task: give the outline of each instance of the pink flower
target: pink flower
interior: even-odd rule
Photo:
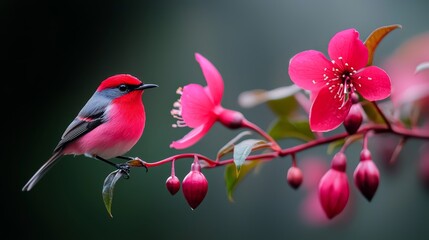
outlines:
[[[243,115],[241,113],[223,108],[221,105],[224,89],[224,85],[222,77],[218,71],[212,63],[201,55],[196,52],[195,57],[201,68],[204,76],[207,82],[207,86],[204,87],[198,84],[192,84],[186,85],[183,89],[179,88],[177,93],[181,95],[181,97],[178,101],[174,103],[174,108],[171,112],[174,118],[178,119],[177,124],[174,124],[173,127],[183,127],[187,126],[194,129],[181,139],[171,143],[170,147],[178,149],[183,149],[192,146],[197,142],[209,131],[216,121],[219,121],[226,126],[230,128],[239,128],[243,119]]]
[[[331,61],[328,60],[321,52],[313,50],[305,51],[297,54],[290,60],[289,73],[291,80],[297,85],[304,89],[311,91],[315,96],[310,111],[310,126],[313,131],[329,131],[335,129],[343,122],[349,111],[352,105],[350,95],[351,93],[356,92],[369,101],[375,101],[385,99],[390,95],[391,85],[389,77],[385,71],[375,66],[366,67],[368,59],[368,50],[359,38],[359,33],[354,29],[348,29],[338,33],[331,39],[328,47],[328,51]]]
[[[399,113],[399,110],[403,111],[405,116],[410,116],[411,106],[418,107],[423,114],[429,115],[429,70],[423,70],[419,72],[415,72],[418,65],[429,61],[429,50],[428,46],[429,38],[429,32],[424,32],[409,39],[399,46],[392,55],[388,57],[384,63],[384,68],[391,78],[392,84],[392,88],[391,99],[395,108],[394,110]]]

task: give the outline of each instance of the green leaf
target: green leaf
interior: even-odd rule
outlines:
[[[234,149],[234,144],[243,137],[247,135],[249,135],[252,133],[249,131],[244,131],[240,133],[237,136],[232,139],[219,150],[217,154],[217,159],[219,159],[225,155],[233,151]]]
[[[225,169],[225,181],[227,190],[227,194],[229,201],[233,202],[233,193],[235,190],[237,186],[244,178],[246,176],[253,170],[262,163],[262,161],[256,160],[251,160],[253,161],[248,161],[244,163],[241,167],[241,172],[238,176],[237,174],[237,170],[235,164],[229,164]]]
[[[332,154],[335,150],[341,147],[345,144],[349,145],[358,140],[363,138],[363,134],[355,134],[345,138],[343,138],[330,143],[328,146],[327,152],[328,154]],[[346,142],[347,140],[347,144]]]
[[[297,110],[298,104],[294,96],[289,96],[287,97],[275,100],[271,100],[266,103],[269,107],[277,116],[282,117],[286,117],[290,116],[293,112]]]
[[[381,124],[385,123],[383,118],[380,114],[377,109],[372,102],[365,100],[364,99],[361,103],[363,109],[369,120],[375,123]]]
[[[107,210],[110,216],[113,217],[111,211],[112,201],[113,197],[113,193],[114,187],[116,183],[125,173],[120,169],[118,169],[109,174],[106,178],[103,185],[102,194],[104,203]]]
[[[259,148],[262,146],[267,146],[268,148],[269,144],[266,141],[262,140],[252,139],[247,139],[237,144],[234,148],[234,150],[233,157],[237,172],[237,175],[239,175],[242,166],[246,159],[254,148]]]
[[[402,28],[402,26],[397,24],[393,25],[385,26],[378,28],[371,33],[365,41],[364,43],[368,50],[368,60],[367,64],[368,66],[372,65],[374,54],[376,49],[378,45],[385,36],[392,31],[398,28]]]
[[[285,118],[277,118],[271,125],[267,133],[272,137],[277,140],[287,138],[294,138],[302,140],[307,142],[315,139],[314,133],[310,130],[309,124],[307,120],[296,121],[292,122]]]
[[[332,142],[328,145],[327,152],[329,155],[333,154],[334,151],[344,145],[345,141],[345,138],[344,138],[337,140],[333,142]]]

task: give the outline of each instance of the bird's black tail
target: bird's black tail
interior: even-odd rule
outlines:
[[[48,161],[42,166],[40,168],[31,178],[25,185],[22,189],[22,191],[30,191],[35,185],[49,170],[57,161],[62,155],[62,151],[56,151]]]

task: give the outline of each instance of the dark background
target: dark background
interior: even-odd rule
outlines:
[[[201,53],[219,69],[225,81],[224,107],[241,111],[251,121],[266,129],[274,116],[264,105],[245,110],[237,104],[237,97],[241,92],[258,88],[271,89],[291,84],[287,71],[289,58],[302,50],[315,49],[326,52],[329,39],[337,32],[347,28],[357,28],[363,40],[377,27],[400,23],[404,28],[392,32],[377,49],[374,63],[379,64],[402,43],[412,36],[429,30],[429,1],[401,1],[397,0],[363,1],[222,1],[203,1],[2,1],[0,5],[2,27],[3,89],[5,146],[2,213],[6,223],[2,227],[2,235],[14,239],[119,239],[311,239],[320,238],[355,239],[428,239],[429,193],[423,192],[416,175],[418,154],[423,140],[409,140],[395,169],[385,169],[379,159],[374,159],[381,172],[381,182],[375,198],[369,203],[358,193],[351,182],[351,200],[343,216],[320,226],[303,221],[300,212],[301,204],[307,195],[304,189],[293,190],[285,182],[285,174],[289,166],[289,159],[278,159],[263,166],[259,173],[249,175],[236,191],[233,203],[228,201],[224,185],[224,168],[203,171],[209,182],[209,192],[202,204],[194,212],[189,208],[181,193],[171,197],[163,185],[171,170],[169,165],[152,169],[146,174],[143,169],[133,169],[131,179],[117,183],[113,204],[113,219],[108,216],[101,197],[101,188],[105,177],[113,170],[110,166],[88,158],[67,156],[48,173],[31,192],[21,192],[21,188],[31,176],[49,157],[64,130],[103,79],[116,73],[129,73],[148,83],[156,83],[161,87],[146,91],[144,98],[147,115],[146,129],[142,138],[129,154],[151,162],[182,152],[168,148],[171,141],[181,138],[189,129],[172,129],[173,118],[168,113],[177,97],[175,89],[191,82],[205,84],[201,71],[194,58],[195,51]],[[185,151],[201,153],[213,157],[221,146],[238,133],[216,124],[214,128],[200,143]],[[326,154],[326,145],[297,155],[299,159],[319,155],[327,164],[332,156]],[[359,143],[349,149],[349,181],[358,159]],[[190,161],[176,162],[177,174],[181,180],[189,170]],[[377,144],[370,147],[375,151]]]

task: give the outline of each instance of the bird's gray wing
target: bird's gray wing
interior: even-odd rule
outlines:
[[[96,92],[88,101],[79,113],[77,117],[72,121],[63,134],[60,141],[55,148],[54,152],[60,151],[65,145],[74,140],[84,135],[100,125],[101,124],[106,121],[105,112],[107,107],[111,101]]]

